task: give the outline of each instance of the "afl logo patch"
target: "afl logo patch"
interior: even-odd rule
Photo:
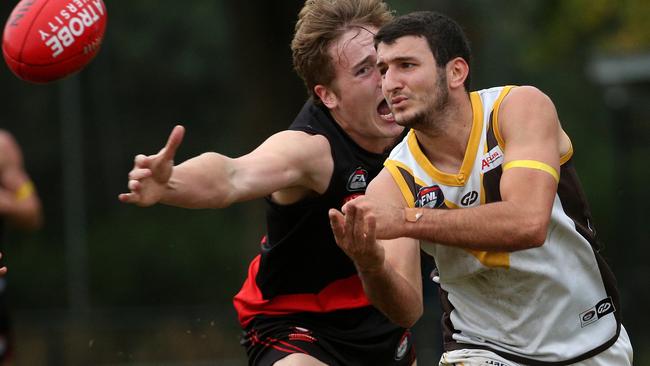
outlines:
[[[420,188],[417,194],[415,201],[415,207],[437,208],[442,206],[444,203],[444,196],[441,189],[438,185],[432,185],[434,186]]]
[[[368,174],[367,170],[366,170],[361,167],[357,167],[353,173],[349,177],[347,186],[347,190],[351,192],[360,191],[365,191],[368,181]]]
[[[396,349],[394,358],[397,362],[398,361],[402,360],[407,355],[408,351],[410,348],[410,332],[406,331],[403,335]]]

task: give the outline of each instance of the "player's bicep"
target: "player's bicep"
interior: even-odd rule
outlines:
[[[317,191],[325,189],[332,171],[333,167],[329,144],[323,136],[311,135],[297,131],[284,131],[272,136],[250,153],[232,161],[233,166],[231,179],[233,183],[240,192],[242,199],[265,196],[278,191],[289,189],[307,189]]]
[[[520,87],[515,89],[504,100],[500,114],[500,128],[505,144],[503,171],[500,187],[501,195],[504,202],[511,202],[520,215],[530,217],[542,230],[548,222],[559,180],[560,164],[560,153],[559,142],[561,129],[555,107],[550,99],[537,89],[530,87]]]
[[[557,170],[559,169],[559,152],[560,128],[559,119],[554,105],[550,98],[537,89],[530,87],[519,87],[512,90],[502,103],[499,116],[499,126],[501,134],[504,138],[505,148],[505,164],[514,160],[532,160],[542,162]]]
[[[530,185],[540,184],[544,186],[549,186],[543,183],[557,184],[559,177],[560,163],[559,140],[561,131],[557,114],[555,107],[550,99],[537,89],[530,87],[520,87],[514,89],[504,100],[500,113],[500,130],[505,143],[503,174],[502,196],[507,196],[512,188],[520,187],[523,194]],[[508,184],[509,180],[514,180],[516,184]]]

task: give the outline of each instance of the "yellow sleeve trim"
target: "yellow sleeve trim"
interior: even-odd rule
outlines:
[[[22,201],[28,198],[33,194],[34,190],[34,186],[32,182],[30,181],[26,181],[21,185],[15,193],[15,197],[16,201]]]
[[[572,157],[573,153],[573,148],[572,144],[570,144],[569,149],[564,155],[560,157],[560,165],[563,165]]]
[[[501,135],[499,125],[499,115],[501,104],[503,100],[510,92],[516,85],[507,85],[509,86],[504,86],[499,96],[493,105],[494,117],[492,122],[493,124],[493,129],[495,137],[499,146],[503,149],[505,149],[505,141]]]
[[[516,160],[503,164],[503,172],[511,168],[527,168],[539,170],[546,172],[553,176],[557,183],[559,183],[559,175],[557,171],[552,167],[545,163],[539,161],[531,160]]]

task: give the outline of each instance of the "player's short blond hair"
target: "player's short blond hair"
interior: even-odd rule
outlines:
[[[295,29],[295,33],[291,45],[294,69],[303,80],[310,96],[315,102],[320,103],[320,99],[315,95],[314,88],[317,84],[332,87],[332,83],[336,75],[333,60],[328,51],[331,45],[349,30],[356,27],[361,28],[372,26],[379,28],[393,19],[393,13],[383,1],[379,0],[307,0],[299,14]]]

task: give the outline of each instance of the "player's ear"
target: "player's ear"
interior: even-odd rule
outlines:
[[[467,78],[469,74],[469,66],[465,60],[461,57],[457,57],[448,62],[446,69],[448,82],[450,88],[453,89],[464,86],[464,83]]]
[[[336,108],[338,104],[338,97],[332,89],[319,84],[314,87],[314,91],[316,95],[320,98],[323,103],[327,108],[332,109]]]

